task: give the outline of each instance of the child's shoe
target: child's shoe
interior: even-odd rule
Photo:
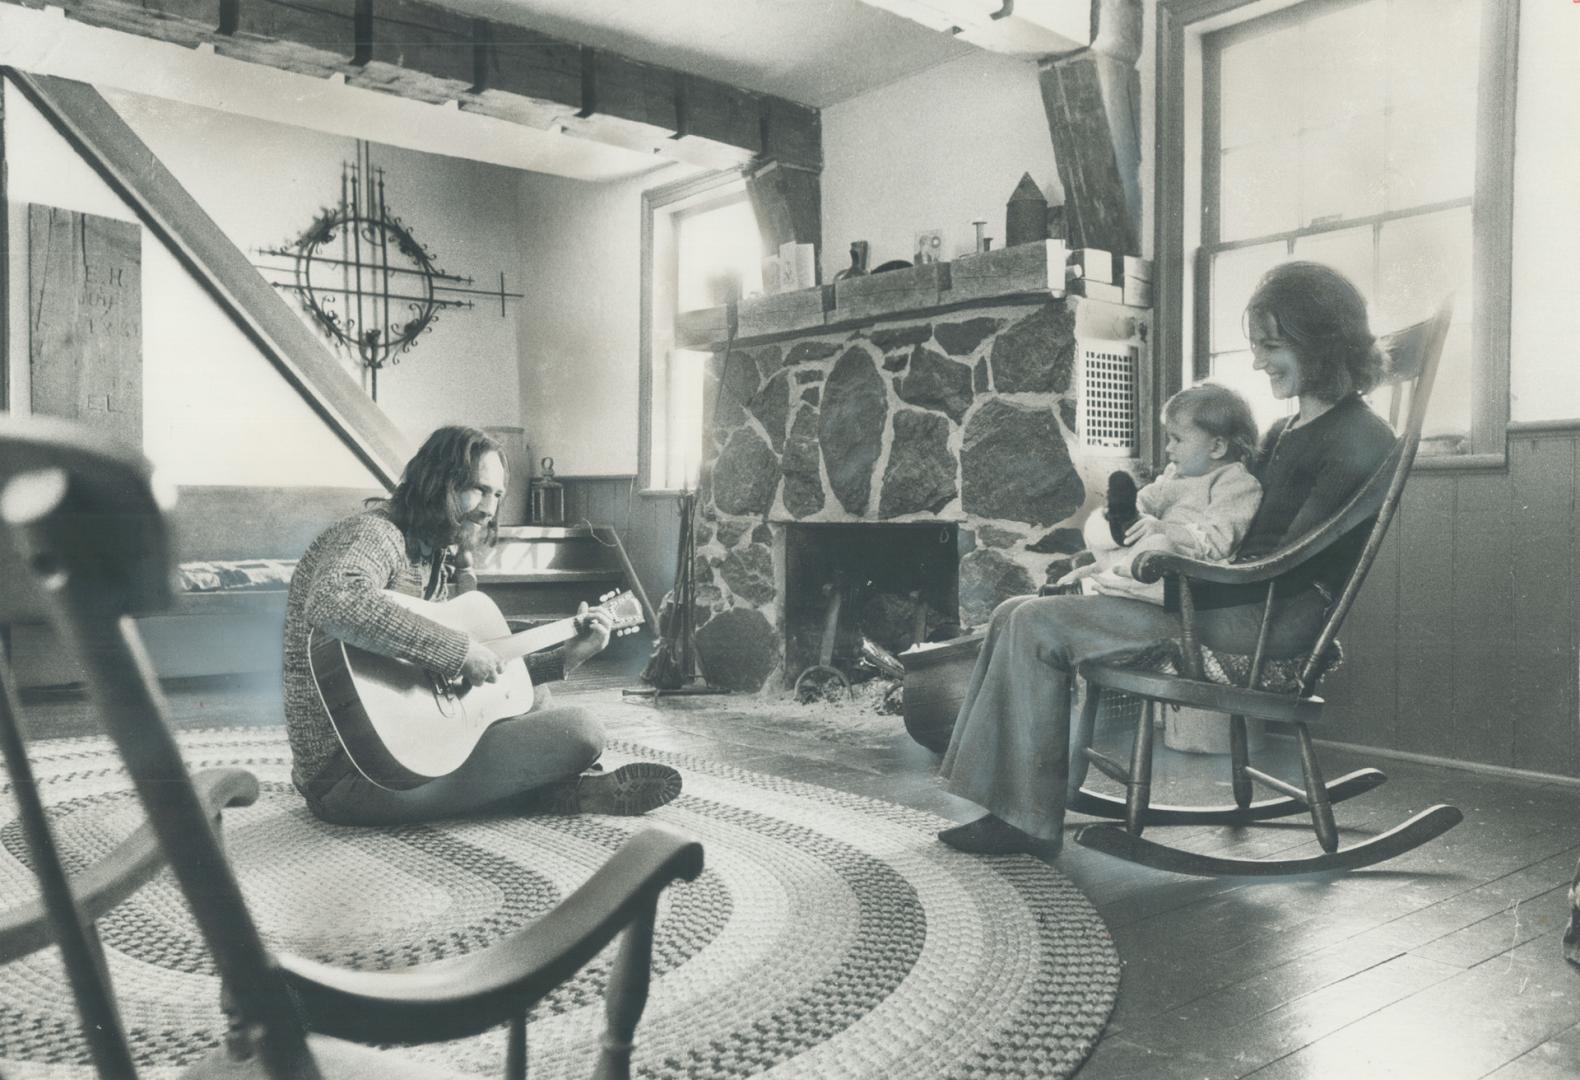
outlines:
[[[1114,471],[1108,479],[1106,515],[1111,535],[1116,544],[1124,546],[1126,532],[1139,516],[1137,505],[1137,488],[1133,477],[1126,471]]]

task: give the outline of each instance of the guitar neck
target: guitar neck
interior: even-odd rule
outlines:
[[[554,646],[578,636],[576,617],[572,616],[486,642],[487,646],[504,660],[509,661]]]

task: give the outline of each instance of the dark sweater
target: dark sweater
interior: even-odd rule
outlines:
[[[1263,498],[1233,561],[1260,558],[1312,531],[1335,513],[1373,473],[1395,444],[1395,432],[1354,393],[1306,425],[1285,431],[1293,418],[1278,420],[1265,435],[1251,470],[1263,486]],[[1313,585],[1336,597],[1356,564],[1374,519],[1368,519],[1319,554],[1279,578],[1279,594],[1287,599]],[[1233,586],[1202,583],[1192,587],[1198,608],[1214,608],[1261,603],[1265,596],[1265,585]],[[1172,579],[1167,597],[1171,608],[1178,606]]]

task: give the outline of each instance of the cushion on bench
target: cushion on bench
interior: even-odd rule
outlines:
[[[287,589],[296,560],[264,559],[246,560],[202,561],[181,563],[177,569],[176,582],[180,590],[187,592],[212,592],[238,590],[282,590]]]

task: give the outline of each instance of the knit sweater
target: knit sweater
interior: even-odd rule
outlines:
[[[340,748],[313,679],[309,658],[309,638],[314,628],[359,648],[410,662],[452,679],[459,676],[469,645],[468,635],[409,610],[384,595],[387,590],[430,600],[444,600],[471,587],[476,579],[467,573],[454,589],[444,552],[410,555],[404,535],[382,506],[344,519],[321,534],[297,563],[292,575],[285,614],[283,684],[287,733],[293,756],[292,782],[302,790]],[[563,650],[554,649],[527,658],[529,673],[535,684],[563,677]]]
[[[1376,415],[1358,394],[1350,394],[1306,425],[1290,429],[1291,417],[1274,423],[1264,438],[1251,471],[1263,486],[1263,499],[1235,555],[1235,562],[1263,557],[1313,530],[1335,513],[1373,473],[1395,444],[1395,434],[1385,421]],[[1279,578],[1279,593],[1286,598],[1314,585],[1331,596],[1340,591],[1357,562],[1374,519],[1362,523],[1319,554]],[[1234,586],[1203,583],[1192,588],[1199,609],[1261,603],[1265,595],[1264,585]],[[1172,608],[1178,607],[1172,578],[1166,603]]]
[[[1241,462],[1231,462],[1200,476],[1181,476],[1175,463],[1170,463],[1162,475],[1142,488],[1137,495],[1137,509],[1188,535],[1189,542],[1179,547],[1181,553],[1200,559],[1217,561],[1227,559],[1235,550],[1256,512],[1261,496],[1260,484]]]

